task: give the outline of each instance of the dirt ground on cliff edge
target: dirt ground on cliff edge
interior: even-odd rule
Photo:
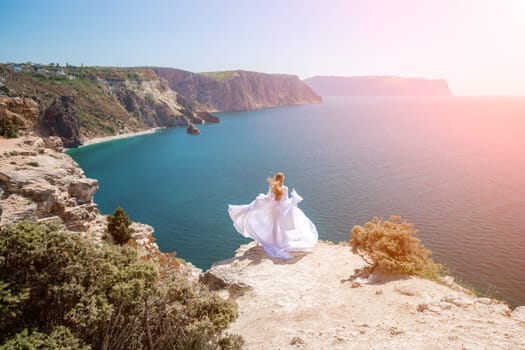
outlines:
[[[269,259],[259,245],[251,244],[240,247],[235,258],[216,264],[211,270],[213,274],[230,283],[250,286],[249,290],[237,299],[240,315],[230,328],[231,332],[241,334],[246,340],[245,349],[495,349],[525,349],[525,307],[518,308],[513,312],[505,305],[493,300],[471,296],[442,284],[418,278],[377,278],[352,283],[349,278],[355,269],[364,265],[363,260],[350,252],[350,247],[319,243],[311,253],[297,253],[292,260]]]

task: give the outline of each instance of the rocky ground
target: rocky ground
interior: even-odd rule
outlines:
[[[512,311],[504,304],[487,298],[478,298],[467,293],[448,278],[446,282],[449,286],[418,278],[410,277],[378,275],[368,279],[350,279],[355,269],[364,266],[364,261],[358,256],[351,253],[349,247],[320,242],[310,253],[296,253],[291,260],[274,259],[268,258],[262,248],[253,243],[241,246],[234,258],[215,264],[202,278],[226,297],[236,298],[241,315],[229,330],[245,337],[247,349],[487,349],[525,349],[525,307],[520,307]]]

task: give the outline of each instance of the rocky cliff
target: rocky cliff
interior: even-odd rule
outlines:
[[[525,305],[512,311],[504,304],[495,300],[476,297],[454,283],[450,276],[440,283],[413,277],[374,274],[369,279],[353,278],[354,270],[366,264],[360,257],[351,253],[350,247],[321,242],[309,253],[293,253],[293,260],[270,259],[261,247],[252,243],[240,247],[234,258],[217,263],[200,278],[225,297],[235,298],[239,307],[240,317],[230,326],[230,331],[242,335],[246,341],[245,349],[501,349],[525,349]]]
[[[42,136],[59,136],[66,147],[76,147],[93,138],[123,134],[158,127],[185,126],[191,134],[200,134],[196,125],[219,122],[219,118],[209,113],[213,111],[242,111],[276,106],[319,102],[321,98],[295,76],[238,71],[199,74],[171,68],[154,68],[138,67],[134,68],[82,67],[26,64],[14,65],[0,64],[0,127],[5,124],[27,133],[33,131]]]
[[[442,79],[407,78],[391,76],[368,76],[346,77],[322,76],[311,77],[303,81],[317,93],[322,96],[452,96],[446,80]]]
[[[194,101],[198,109],[210,111],[244,111],[286,105],[314,103],[319,103],[322,99],[316,94],[296,76],[291,75],[250,72],[240,70],[220,72],[196,73],[170,68],[155,68],[155,73],[167,81],[171,89],[178,92],[189,100]]]
[[[169,87],[166,81],[155,74],[154,70],[147,68],[118,68],[76,67],[58,68],[51,65],[45,69],[39,68],[35,71],[33,65],[23,65],[21,70],[15,72],[10,66],[0,65],[0,107],[0,118],[13,122],[29,131],[33,131],[42,136],[59,136],[66,147],[75,147],[92,138],[134,132],[155,127],[185,126],[219,122],[218,118],[206,112],[194,110],[192,101],[187,100]],[[20,109],[21,101],[26,105],[25,109]]]
[[[0,137],[0,226],[26,220],[34,222],[54,222],[64,226],[71,231],[80,231],[97,241],[101,239],[107,224],[106,217],[100,214],[96,205],[93,201],[93,197],[98,188],[98,180],[86,178],[83,172],[69,155],[62,153],[63,145],[59,137],[44,138],[36,137],[25,137],[7,140]],[[141,242],[148,242],[148,236],[154,231],[151,227],[143,224],[133,223],[134,237]]]
[[[9,120],[18,130],[25,131],[29,131],[33,129],[33,126],[37,124],[40,117],[41,112],[39,104],[30,98],[19,98],[17,97],[13,98],[2,96],[0,96],[0,119]]]

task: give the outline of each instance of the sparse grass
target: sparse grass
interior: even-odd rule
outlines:
[[[198,74],[211,78],[220,83],[224,81],[234,77],[237,76],[237,71],[220,71],[216,72],[203,72]]]
[[[115,126],[111,125],[112,123],[104,120],[101,118],[87,113],[83,111],[79,111],[77,114],[79,118],[80,125],[81,127],[92,131],[102,135],[107,136],[115,135]]]
[[[454,287],[449,285],[449,287],[456,290],[458,289],[463,292],[473,296],[478,297],[486,296],[488,295],[484,295],[477,290],[472,284],[467,281],[463,279],[454,279],[454,284],[458,286]],[[448,284],[443,282],[442,280],[437,281],[443,284],[448,285]],[[448,271],[447,274],[449,274]]]

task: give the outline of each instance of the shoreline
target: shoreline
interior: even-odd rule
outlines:
[[[81,145],[75,148],[79,148],[91,145],[122,139],[134,137],[144,135],[155,133],[164,128],[160,127],[155,127],[157,128],[152,128],[140,131],[120,134],[109,136],[91,138]],[[64,148],[64,150],[69,150],[74,148]]]

